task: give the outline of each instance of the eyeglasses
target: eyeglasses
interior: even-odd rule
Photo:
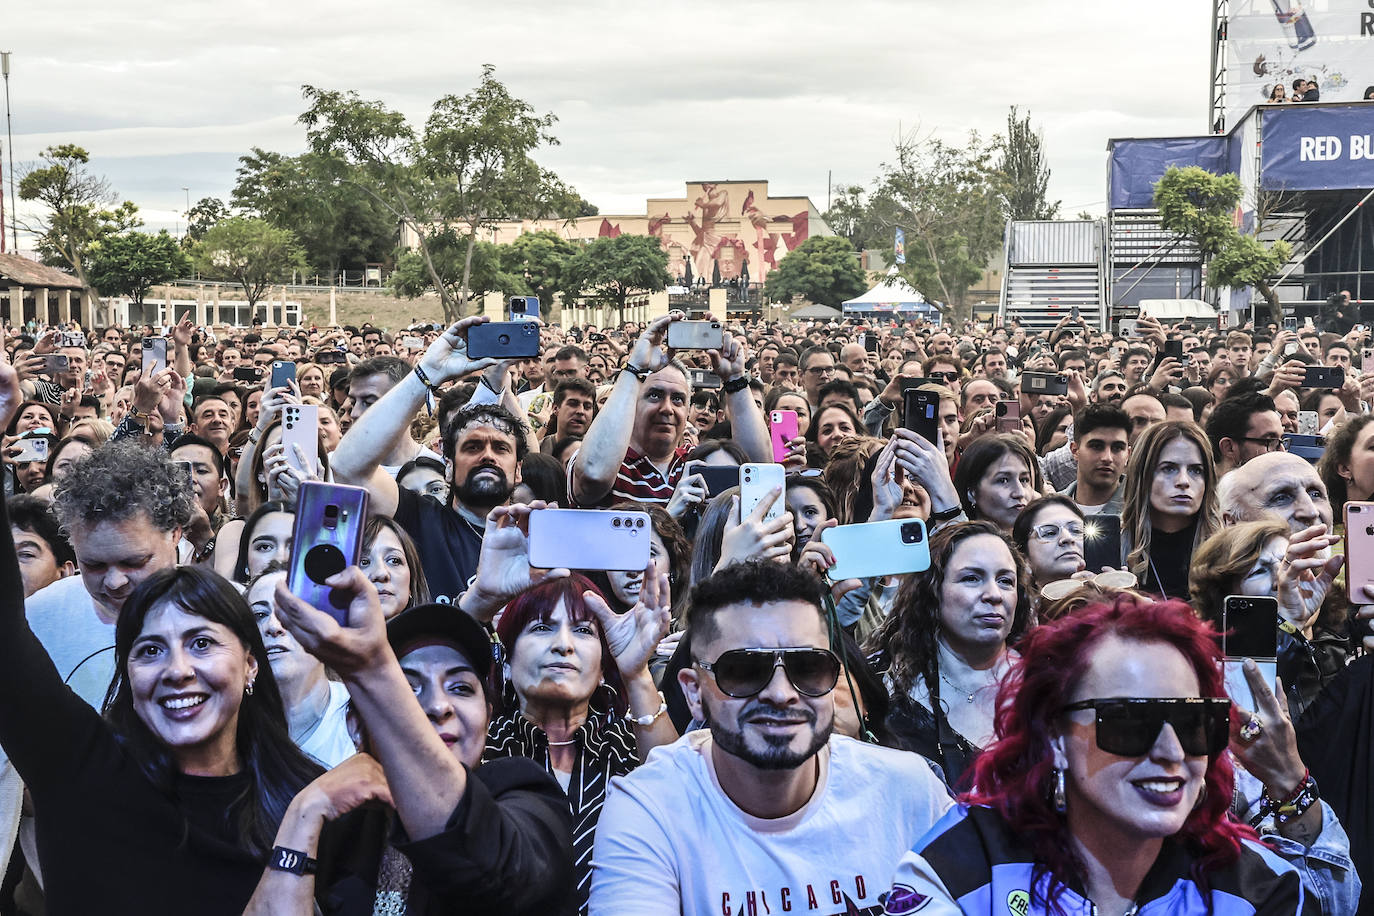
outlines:
[[[1242,437],[1243,441],[1257,444],[1263,446],[1266,452],[1270,453],[1281,450],[1287,451],[1287,444],[1281,437],[1267,437],[1263,438],[1247,437]]]
[[[932,372],[927,375],[927,378],[936,379],[941,379],[947,382],[957,381],[960,377],[960,373],[952,371],[948,372]]]
[[[1142,757],[1149,753],[1166,723],[1172,727],[1185,754],[1189,756],[1215,756],[1226,748],[1229,737],[1230,699],[1211,697],[1207,698],[1112,698],[1083,700],[1063,707],[1063,712],[1091,709],[1096,712],[1096,744],[1104,752],[1125,757]]]
[[[1079,578],[1068,578],[1056,580],[1046,583],[1040,590],[1041,597],[1047,601],[1056,601],[1067,597],[1091,585],[1100,590],[1109,590],[1121,591],[1135,588],[1138,583],[1138,578],[1127,570],[1109,569],[1085,579]]]
[[[1085,529],[1084,524],[1077,522],[1071,522],[1064,525],[1054,524],[1043,524],[1032,529],[1032,534],[1039,540],[1045,542],[1053,542],[1059,538],[1061,531],[1066,531],[1072,537],[1081,539],[1084,535]]]
[[[750,648],[730,650],[722,653],[714,663],[696,662],[697,666],[713,675],[720,690],[728,696],[738,699],[753,697],[765,689],[772,679],[776,667],[781,666],[791,685],[801,694],[808,697],[821,697],[832,691],[837,683],[841,665],[839,658],[828,649],[804,648]]]
[[[806,369],[806,372],[813,374],[824,374],[828,373],[833,374],[836,370],[836,366],[813,366]]]

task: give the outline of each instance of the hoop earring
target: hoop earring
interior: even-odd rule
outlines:
[[[245,696],[252,696],[254,691],[254,683],[250,680],[245,687]]]
[[[1065,770],[1060,768],[1055,768],[1054,773],[1054,782],[1052,798],[1056,812],[1062,815],[1066,812],[1066,785]]]

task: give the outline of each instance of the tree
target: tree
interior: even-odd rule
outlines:
[[[564,290],[567,282],[569,264],[579,251],[579,246],[550,230],[521,234],[511,244],[501,247],[503,265],[507,272],[523,279],[529,293],[539,297],[543,314],[548,318],[556,294]]]
[[[844,236],[812,236],[784,257],[766,279],[765,292],[771,300],[785,302],[797,297],[837,308],[845,301],[861,294],[868,288],[866,276],[860,265],[853,245]]]
[[[1163,228],[1182,236],[1197,246],[1208,263],[1207,281],[1213,287],[1243,288],[1251,285],[1263,296],[1269,307],[1269,322],[1281,323],[1282,310],[1275,287],[1271,283],[1292,254],[1291,245],[1281,240],[1267,246],[1254,236],[1241,233],[1234,222],[1234,214],[1242,194],[1240,179],[1233,174],[1219,176],[1194,165],[1185,168],[1169,167],[1155,186],[1154,199]]]
[[[37,236],[36,247],[46,264],[69,268],[83,285],[93,285],[87,270],[87,259],[93,245],[110,236],[142,225],[136,205],[129,201],[120,202],[107,180],[88,171],[89,153],[77,145],[48,146],[40,155],[41,164],[29,170],[19,182],[19,199],[38,202],[43,207],[43,215],[18,225]]]
[[[187,274],[191,268],[190,260],[178,243],[165,229],[154,235],[135,231],[109,236],[94,244],[89,252],[89,272],[92,283],[106,294],[127,296],[141,306],[148,291],[154,286]]]
[[[254,306],[272,284],[289,278],[293,271],[304,271],[306,267],[304,256],[293,234],[288,230],[278,228],[261,219],[235,216],[216,223],[192,249],[192,259],[197,270],[207,277],[231,280],[243,287],[251,311]]]
[[[459,285],[462,281],[464,262],[468,263],[468,292],[479,302],[489,291],[523,295],[527,292],[522,277],[506,271],[507,256],[504,246],[478,241],[473,245],[471,260],[467,256],[469,237],[451,230],[430,239],[430,261],[446,286],[445,293],[456,300],[459,295]],[[394,295],[415,298],[433,288],[432,276],[425,260],[417,251],[401,253],[389,281]]]
[[[895,226],[904,228],[906,236],[906,264],[898,269],[901,275],[929,301],[941,303],[946,319],[961,321],[969,316],[968,290],[980,279],[989,261],[1001,243],[1004,226],[1001,198],[1003,182],[991,163],[998,144],[985,142],[971,132],[966,146],[956,146],[910,132],[898,141],[896,163],[884,164],[870,203],[870,221],[889,239]],[[887,245],[889,264],[894,259]]]
[[[397,239],[397,221],[388,210],[357,187],[358,169],[340,158],[311,152],[292,157],[254,147],[249,155],[240,157],[232,204],[277,226],[295,232],[312,267],[332,276],[341,268],[363,269],[367,263],[388,260],[393,255]]]
[[[579,250],[567,266],[565,302],[575,298],[584,298],[603,302],[616,307],[622,324],[628,296],[637,292],[656,292],[665,289],[671,279],[667,270],[668,256],[656,237],[621,235],[613,238],[599,238]]]
[[[1002,197],[1005,218],[1013,220],[1052,220],[1058,217],[1060,202],[1048,203],[1047,195],[1050,170],[1044,155],[1043,133],[1032,128],[1029,113],[1024,118],[1018,117],[1017,106],[1011,106],[1007,120],[1007,133],[1002,142],[1002,156],[997,168],[1004,178]]]
[[[187,229],[181,240],[182,247],[188,249],[203,238],[208,229],[217,223],[233,215],[230,209],[223,201],[213,197],[206,197],[199,200],[187,213]]]
[[[586,203],[531,157],[537,148],[558,143],[549,131],[556,119],[552,114],[536,115],[529,104],[511,96],[486,64],[478,87],[466,96],[448,95],[436,101],[421,133],[416,131],[402,116],[376,101],[364,101],[354,92],[338,92],[305,85],[303,92],[311,107],[301,116],[313,152],[343,159],[357,168],[353,181],[408,229],[449,320],[460,316],[468,305],[470,275],[478,231],[499,221],[573,214]],[[466,240],[461,278],[456,285],[440,274],[430,242],[453,231]]]
[[[861,185],[844,185],[836,189],[830,207],[822,217],[835,233],[848,239],[854,248],[861,251],[871,247],[890,247],[893,241],[890,236],[885,240],[880,238],[882,230],[875,219],[871,206]]]

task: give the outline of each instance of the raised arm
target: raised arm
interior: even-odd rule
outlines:
[[[417,363],[417,372],[409,373],[358,419],[343,438],[331,458],[331,469],[337,482],[368,488],[371,498],[370,511],[389,516],[395,513],[398,501],[397,483],[379,465],[397,437],[402,435],[425,400],[427,389],[418,372],[422,373],[432,386],[492,366],[495,361],[490,359],[470,360],[466,352],[466,333],[470,327],[487,321],[486,316],[474,316],[458,321],[433,343]]]
[[[725,403],[733,438],[744,450],[752,462],[764,463],[773,461],[771,437],[762,412],[753,399],[753,393],[746,383],[742,389],[725,394]],[[715,363],[717,375],[727,384],[743,378],[745,362],[744,347],[730,334],[725,332],[721,351],[710,351]]]

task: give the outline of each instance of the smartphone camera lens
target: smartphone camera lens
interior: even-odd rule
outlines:
[[[644,520],[641,518],[635,520],[635,524],[637,528],[644,528]]]
[[[915,544],[923,542],[923,526],[918,523],[910,523],[902,526],[901,531],[901,536],[903,544]]]
[[[619,517],[613,518],[613,527],[617,528],[621,527],[622,521]]]

